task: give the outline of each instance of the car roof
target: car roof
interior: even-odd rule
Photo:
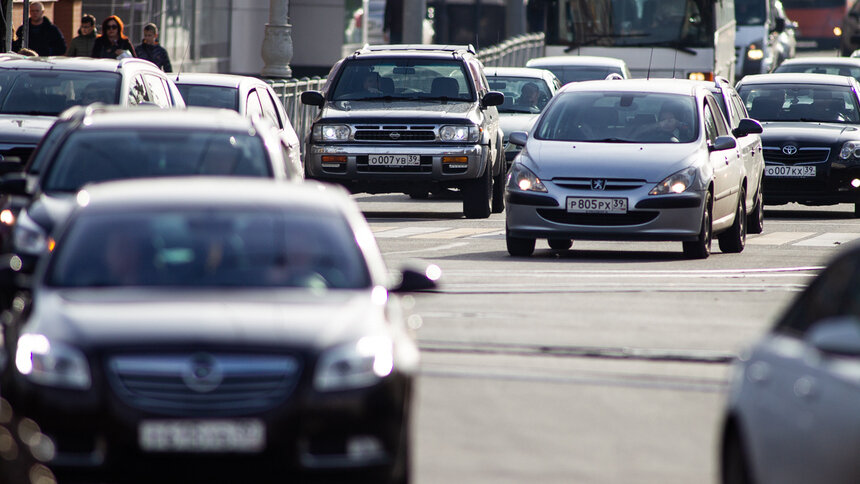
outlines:
[[[420,44],[396,44],[392,45],[367,45],[348,56],[349,59],[372,58],[411,57],[441,58],[454,60],[461,59],[466,56],[474,55],[474,48],[470,45],[466,46],[460,45]]]
[[[143,129],[152,128],[162,128],[206,130],[226,130],[245,131],[253,127],[253,121],[232,110],[201,107],[190,107],[181,110],[173,109],[161,109],[154,107],[91,106],[81,111],[81,115],[87,118],[84,129],[104,129],[127,128]]]
[[[177,85],[200,85],[237,88],[243,84],[252,84],[257,85],[266,83],[260,79],[254,77],[229,74],[207,73],[183,73],[176,76],[174,80]]]
[[[693,96],[699,88],[704,90],[705,86],[686,82],[678,82],[678,79],[630,79],[598,80],[575,82],[569,83],[563,86],[559,92],[559,94],[571,91],[578,91],[637,92],[660,93],[686,95]]]
[[[127,66],[157,69],[153,64],[145,60],[132,58],[118,60],[114,59],[97,59],[85,57],[46,57],[36,56],[32,57],[6,54],[0,56],[0,69],[31,69],[88,71],[116,72]]]
[[[610,57],[592,56],[584,56],[569,55],[565,56],[553,56],[534,58],[527,62],[527,67],[564,66],[609,66],[620,67],[626,65],[624,61],[620,59]]]
[[[804,57],[788,59],[782,62],[779,66],[788,65],[835,65],[860,66],[860,58],[842,57],[836,57],[816,56],[814,57]]]
[[[502,76],[517,77],[540,78],[552,77],[556,76],[549,70],[529,67],[485,67],[484,72],[487,77]]]
[[[341,212],[350,199],[342,188],[315,182],[293,183],[246,177],[197,176],[193,177],[169,177],[154,179],[134,179],[106,182],[86,186],[78,196],[78,203],[88,210],[95,210],[101,213],[110,212],[123,212],[133,207],[139,210],[192,207],[265,207],[282,208],[286,205],[301,211],[326,212],[334,214]]]
[[[854,78],[843,76],[828,74],[806,73],[770,73],[768,74],[747,75],[739,81],[738,86],[742,85],[759,84],[804,84],[819,85],[850,86]]]

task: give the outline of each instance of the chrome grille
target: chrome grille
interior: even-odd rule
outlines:
[[[168,415],[222,416],[241,415],[268,410],[284,402],[294,390],[301,372],[299,359],[291,356],[259,356],[253,355],[188,353],[184,354],[132,355],[114,356],[108,360],[107,369],[110,385],[117,396],[127,405],[145,411]],[[198,372],[201,367],[207,372]]]
[[[763,147],[763,154],[765,161],[791,165],[801,163],[807,163],[824,162],[828,160],[831,151],[829,147],[799,147],[796,153],[791,155],[785,154],[780,147]]]
[[[436,141],[436,129],[435,125],[394,125],[372,126],[361,125],[355,127],[354,139],[358,141],[376,141],[399,142],[422,141]]]
[[[646,180],[636,179],[598,179],[604,181],[604,186],[603,191],[633,190],[642,187],[646,182]],[[552,182],[558,186],[570,189],[587,190],[592,190],[592,181],[597,179],[589,178],[553,178]]]

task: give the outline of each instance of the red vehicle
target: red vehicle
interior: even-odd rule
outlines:
[[[850,0],[782,0],[788,18],[796,20],[799,26],[797,34],[798,42],[798,47],[826,49],[835,49],[839,47],[842,20],[847,10],[854,1]]]

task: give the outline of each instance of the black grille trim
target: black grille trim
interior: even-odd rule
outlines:
[[[603,191],[617,191],[632,190],[640,188],[646,184],[647,180],[635,179],[603,179],[605,183]],[[552,182],[560,187],[571,189],[584,190],[592,190],[592,178],[553,178]]]
[[[565,210],[537,209],[538,215],[551,222],[570,225],[597,226],[627,226],[644,224],[654,220],[659,214],[659,212],[649,211],[632,211],[625,214],[592,214],[570,213]]]
[[[790,165],[802,163],[809,163],[824,162],[828,160],[830,155],[831,149],[828,147],[799,147],[797,153],[793,155],[788,155],[782,152],[782,148],[770,147],[763,147],[763,154],[765,161]]]

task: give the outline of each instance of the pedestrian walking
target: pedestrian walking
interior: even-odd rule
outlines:
[[[158,44],[157,40],[158,36],[158,27],[153,23],[147,23],[143,29],[143,40],[141,44],[136,47],[136,51],[137,57],[150,61],[165,72],[171,72],[172,68],[168,54],[166,50]]]
[[[123,33],[124,26],[120,18],[115,14],[104,19],[102,26],[102,32],[95,40],[92,53],[92,57],[97,58],[112,58],[114,59],[127,56],[135,56],[135,50],[128,38]]]
[[[92,55],[97,32],[95,26],[96,18],[92,15],[86,14],[82,16],[78,36],[74,37],[70,43],[66,56],[72,57],[77,56],[83,56],[88,57]]]
[[[52,56],[64,55],[66,51],[66,42],[61,32],[48,18],[44,16],[44,6],[42,2],[36,1],[29,4],[29,23],[28,48],[36,52],[41,56]],[[17,39],[13,42],[12,50],[18,52],[23,46],[23,24],[16,31]]]

